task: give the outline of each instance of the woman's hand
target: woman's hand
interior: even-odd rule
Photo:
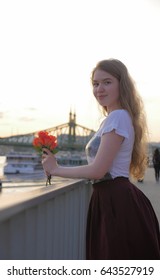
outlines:
[[[43,168],[45,172],[45,173],[47,176],[54,175],[54,170],[57,166],[57,162],[55,156],[46,148],[41,149],[43,150],[42,161]]]

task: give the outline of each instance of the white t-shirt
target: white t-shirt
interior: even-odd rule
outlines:
[[[129,177],[129,171],[132,153],[134,141],[134,129],[133,127],[131,118],[127,110],[121,109],[117,109],[119,110],[112,111],[105,119],[102,123],[99,129],[95,134],[91,140],[89,142],[86,147],[86,152],[88,163],[92,162],[94,159],[98,150],[100,143],[102,135],[108,132],[115,130],[115,133],[124,137],[124,139],[122,143],[119,151],[115,158],[109,171],[107,171],[111,174],[112,178],[115,178],[120,176]]]

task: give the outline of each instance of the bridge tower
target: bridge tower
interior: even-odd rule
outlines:
[[[75,111],[73,114],[71,110],[70,109],[69,118],[69,124],[68,122],[69,128],[68,143],[70,146],[74,143],[76,142],[76,116]]]

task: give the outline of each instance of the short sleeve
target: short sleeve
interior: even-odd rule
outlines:
[[[128,112],[125,110],[116,110],[112,112],[111,112],[103,123],[101,129],[101,135],[106,134],[104,133],[110,132],[114,130],[115,130],[115,133],[128,139],[129,139],[129,131],[132,124],[131,119]]]

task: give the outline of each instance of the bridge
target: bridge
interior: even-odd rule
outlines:
[[[47,131],[52,135],[56,136],[58,141],[58,145],[59,149],[64,150],[83,150],[87,143],[93,135],[95,132],[94,130],[90,129],[76,123],[76,114],[70,111],[69,116],[69,122],[53,127],[46,129],[42,130]],[[33,148],[32,143],[35,136],[37,136],[38,131],[30,133],[0,138],[0,146],[2,151],[2,146],[4,149],[4,146],[11,147],[15,149],[31,149]]]

